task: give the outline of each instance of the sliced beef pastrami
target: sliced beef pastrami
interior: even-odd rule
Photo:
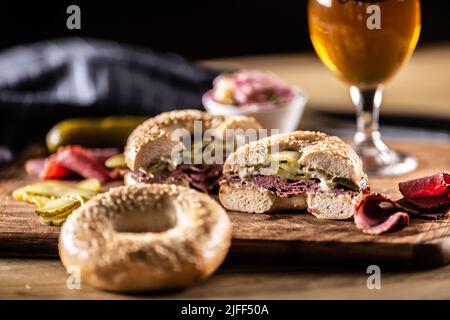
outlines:
[[[190,186],[200,191],[211,193],[218,192],[219,182],[222,172],[222,165],[217,164],[204,166],[200,166],[188,164],[182,164],[172,171],[164,171],[150,175],[136,171],[131,173],[131,176],[135,181],[145,183],[168,183],[183,184],[183,182],[188,182]]]
[[[264,175],[256,174],[249,179],[244,181],[237,175],[231,175],[226,178],[227,181],[232,184],[240,184],[251,183],[254,187],[268,190],[275,194],[279,197],[285,198],[293,196],[300,195],[308,191],[320,191],[320,182],[316,180],[311,180],[305,179],[293,181],[286,181],[275,175]]]
[[[410,198],[404,198],[396,202],[403,205],[409,206],[418,210],[425,211],[431,211],[442,208],[450,206],[450,198],[446,194],[441,196],[432,197]]]
[[[443,171],[433,175],[420,178],[399,183],[399,189],[403,196],[408,199],[411,198],[432,197],[444,195],[448,195],[450,191],[450,174],[444,171]]]
[[[280,177],[272,175],[253,175],[253,182],[256,187],[266,189],[274,193],[279,197],[285,198],[302,194],[308,191],[318,191],[320,188],[320,183],[315,180],[310,180],[304,179],[290,182],[282,180]]]
[[[183,173],[179,171],[165,171],[150,175],[139,171],[134,171],[130,173],[132,179],[137,182],[142,183],[157,183],[164,184],[168,183],[183,184],[182,182],[187,181],[187,176]]]
[[[76,174],[85,178],[95,178],[102,182],[110,179],[110,172],[91,149],[84,148],[80,146],[67,146],[59,149],[56,153],[45,159],[44,164],[41,168],[40,166],[42,160],[38,159],[29,160],[26,164],[27,172],[34,175],[38,175],[42,179],[64,179]],[[95,149],[98,155],[101,149]]]
[[[450,206],[450,199],[445,194],[444,196],[432,197],[415,198],[409,199],[403,198],[394,202],[398,205],[398,206],[415,218],[430,219],[436,220],[437,219],[441,219],[447,216]]]
[[[104,165],[104,163],[100,162],[94,154],[88,149],[78,146],[62,147],[57,153],[52,156],[60,164],[67,169],[87,179],[90,178],[95,178],[102,182],[110,180],[110,172]]]
[[[43,158],[34,158],[36,159],[31,159],[25,162],[25,169],[28,175],[32,176],[33,177],[39,177],[46,167],[46,163],[47,159]]]
[[[357,227],[367,233],[374,234],[379,234],[390,231],[399,230],[406,226],[409,220],[409,215],[414,218],[433,219],[440,219],[446,217],[450,209],[450,200],[448,195],[433,196],[416,198],[405,198],[395,201],[391,200],[387,196],[379,194],[371,194],[364,199],[360,204],[355,214],[355,223]]]
[[[70,177],[74,172],[64,166],[61,162],[57,153],[45,159],[44,165],[42,169],[37,176],[38,177],[45,180],[58,179],[64,179]],[[29,164],[25,164],[26,168],[30,166]],[[34,160],[29,160],[32,164]],[[33,172],[36,173],[38,172]]]
[[[105,167],[104,162],[110,157],[119,153],[117,148],[90,149],[75,145],[58,148],[57,152],[46,158],[31,159],[26,162],[25,167],[28,174],[43,179],[63,179],[77,175],[86,178],[95,178],[103,182],[107,180],[115,179],[109,170]]]
[[[450,174],[444,171],[443,171],[433,175],[424,177],[399,183],[399,188],[404,197],[395,202],[414,217],[434,219],[444,218],[450,212]]]
[[[105,163],[107,159],[111,158],[111,157],[120,154],[119,149],[115,148],[86,148],[99,162],[103,164]]]
[[[396,203],[385,196],[380,194],[373,194],[363,199],[355,212],[354,219],[357,228],[362,230],[365,233],[377,235],[388,232],[397,231],[402,229],[408,225],[409,221],[409,215],[405,212],[401,211]]]
[[[180,172],[187,176],[189,182],[192,187],[198,190],[209,193],[214,193],[218,191],[219,183],[222,173],[222,164],[216,164],[201,166],[187,164],[183,164],[179,166],[174,170]]]

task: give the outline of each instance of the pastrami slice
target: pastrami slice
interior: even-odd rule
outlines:
[[[85,149],[91,153],[100,163],[105,164],[106,160],[120,153],[118,149],[116,148],[83,148]]]
[[[65,147],[60,150],[54,155],[56,160],[63,166],[68,169],[87,179],[88,178],[95,178],[102,182],[111,179],[109,170],[105,167],[103,163],[99,162],[96,156],[87,149],[79,146],[71,146],[69,147]]]
[[[46,159],[44,158],[34,158],[36,159],[31,159],[26,161],[25,165],[25,169],[28,175],[32,176],[33,177],[40,177],[41,174],[44,170],[46,166]]]
[[[131,173],[132,179],[138,182],[149,183],[155,183],[170,184],[174,183],[183,185],[187,183],[192,187],[200,191],[208,193],[215,193],[219,187],[219,183],[222,173],[222,165],[220,164],[207,165],[202,167],[200,166],[189,164],[183,164],[171,171],[164,171],[149,175],[145,174],[146,173],[136,171]]]
[[[404,199],[402,199],[406,202],[410,204],[416,208],[421,210],[424,211],[429,211],[438,209],[450,206],[450,198],[446,195],[440,195],[442,196],[414,198]]]
[[[409,216],[407,213],[400,211],[400,210],[395,202],[383,195],[379,194],[373,194],[364,198],[358,207],[354,216],[354,220],[357,228],[362,230],[365,233],[377,235],[379,234],[401,230],[409,224]],[[382,206],[382,204],[387,204],[387,206]]]
[[[443,195],[448,195],[450,191],[450,174],[445,171],[443,171],[433,175],[424,177],[403,182],[399,183],[399,189],[402,194],[405,198],[412,198],[431,197]]]

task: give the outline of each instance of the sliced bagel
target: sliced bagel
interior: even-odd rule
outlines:
[[[346,193],[336,194],[325,192],[315,192],[307,191],[300,195],[296,195],[289,197],[280,197],[268,190],[242,185],[222,184],[219,193],[219,198],[222,205],[228,210],[252,213],[261,213],[283,211],[302,211],[306,210],[315,216],[320,219],[331,219],[335,220],[352,218],[355,210],[355,206],[361,201],[361,193]]]
[[[192,109],[166,112],[147,120],[136,128],[128,138],[124,153],[127,166],[132,170],[138,170],[147,166],[162,158],[170,158],[174,149],[182,143],[176,139],[172,139],[172,133],[178,129],[184,129],[193,135],[196,121],[200,122],[203,130],[213,129],[216,136],[225,138],[227,129],[260,129],[261,126],[254,118],[242,116],[214,116],[202,111]]]
[[[296,132],[282,134],[268,137],[250,143],[239,148],[229,156],[224,165],[223,172],[228,173],[233,172],[241,174],[256,166],[267,163],[267,155],[274,151],[298,151],[301,156],[298,160],[297,165],[323,171],[331,175],[347,179],[358,185],[360,181],[367,178],[362,169],[362,163],[358,156],[351,147],[336,136],[330,136],[322,132],[306,131],[294,131]]]
[[[220,155],[220,163],[215,160],[204,164],[200,158],[200,163],[191,161],[184,163],[181,156],[181,152],[194,146],[196,139],[200,139],[201,147],[213,149],[220,146],[221,154],[227,154],[225,147],[232,147],[231,151],[235,149],[234,142],[242,136],[246,138],[247,129],[254,129],[255,139],[261,126],[255,119],[243,116],[214,116],[198,110],[183,110],[163,113],[146,121],[134,130],[128,139],[124,152],[126,165],[134,172],[125,176],[125,183],[129,184],[146,181],[148,183],[172,183],[186,185],[208,193],[218,193],[218,181],[222,173],[221,167],[225,158]],[[141,179],[134,179],[143,174],[147,175]],[[186,145],[185,139],[190,139]],[[233,139],[231,145],[229,138]],[[203,148],[200,155],[203,156]],[[217,165],[221,166],[219,171]]]
[[[270,212],[289,209],[296,210],[306,209],[319,218],[330,219],[345,219],[351,217],[361,197],[361,192],[367,188],[367,178],[362,169],[362,163],[358,156],[348,145],[338,138],[320,132],[300,131],[268,137],[251,143],[239,148],[229,156],[224,165],[223,171],[224,177],[220,187],[219,198],[224,207],[230,210],[246,212]],[[274,166],[274,159],[278,160]]]

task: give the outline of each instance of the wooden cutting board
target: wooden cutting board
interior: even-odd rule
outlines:
[[[436,221],[413,219],[411,224],[402,231],[378,236],[366,235],[357,230],[352,220],[344,221],[331,221],[319,220],[306,213],[250,214],[229,212],[233,225],[233,241],[230,255],[231,259],[242,259],[259,263],[266,261],[287,261],[291,263],[354,263],[361,261],[372,263],[390,263],[423,266],[438,266],[450,263],[450,218]],[[34,213],[34,205],[16,201],[10,195],[12,190],[25,184],[32,182],[23,171],[23,161],[38,154],[40,149],[31,149],[18,160],[16,165],[0,172],[0,255],[47,256],[56,256],[58,237],[60,228],[41,224]],[[395,199],[401,198],[397,188],[398,181],[435,173],[444,169],[450,169],[450,144],[446,142],[436,143],[406,143],[390,143],[394,148],[417,155],[419,162],[419,168],[410,174],[394,178],[369,178],[373,190],[389,195]]]

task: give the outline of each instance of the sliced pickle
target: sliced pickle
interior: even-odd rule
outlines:
[[[66,195],[66,196],[48,201],[45,205],[36,210],[36,213],[42,216],[49,217],[57,216],[65,213],[70,212],[79,207],[83,202],[80,196],[76,195]]]
[[[50,198],[41,196],[33,195],[31,195],[27,193],[22,189],[24,188],[16,189],[13,193],[13,197],[17,200],[32,203],[40,207],[44,206],[47,202],[51,200]]]
[[[285,179],[294,180],[296,179],[296,175],[292,174],[287,171],[286,171],[280,167],[278,167],[276,174],[279,176],[284,178]]]
[[[77,184],[76,183],[76,188],[97,193],[100,192],[101,186],[101,185],[98,179],[92,178],[93,179],[88,179],[84,180]]]
[[[26,198],[30,195],[26,192],[24,187],[20,188],[19,188],[13,191],[12,194],[13,198],[20,201],[29,201]]]
[[[306,179],[308,180],[312,178],[312,175],[310,173],[302,171],[303,170],[298,170],[297,174],[298,178],[302,179]]]
[[[21,188],[25,192],[30,195],[34,195],[52,198],[56,197],[60,197],[64,196],[68,194],[76,194],[80,196],[86,200],[94,196],[97,192],[90,191],[75,187],[69,186],[65,183],[53,181],[47,181],[45,182],[41,182],[25,186],[25,187]]]
[[[70,215],[71,211],[70,212],[64,213],[57,216],[49,217],[40,216],[40,221],[48,225],[51,225],[58,226],[62,225],[68,216]]]
[[[282,151],[280,152],[271,153],[270,155],[270,159],[273,161],[277,161],[281,162],[285,161],[289,163],[297,163],[301,156],[300,152],[296,151]]]
[[[151,166],[146,170],[148,174],[155,174],[160,172],[164,170],[168,167],[168,164],[162,161],[156,163]]]
[[[105,161],[105,165],[106,167],[111,169],[120,168],[125,168],[126,166],[125,162],[125,158],[123,154],[118,154],[109,158]]]
[[[290,174],[295,176],[296,175],[297,175],[299,170],[298,169],[298,165],[287,162],[283,162],[279,164],[279,167]]]
[[[100,189],[100,182],[95,179],[87,179],[74,186],[60,181],[48,181],[32,184],[15,190],[12,194],[15,199],[30,202],[35,204],[39,207],[35,212],[39,215],[42,222],[51,225],[61,225],[69,214],[75,209],[79,207],[87,200],[96,194]]]

